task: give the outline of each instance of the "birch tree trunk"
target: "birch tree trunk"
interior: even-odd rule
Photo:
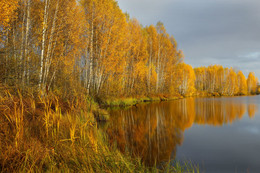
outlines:
[[[24,76],[26,75],[25,73],[27,73],[27,84],[29,84],[29,71],[30,73],[29,66],[30,57],[29,54],[29,31],[31,22],[30,15],[31,0],[27,0],[27,14],[26,23],[27,21],[26,26],[26,31],[25,46],[25,57],[27,58],[26,63],[26,65],[24,71]]]
[[[90,62],[89,69],[89,77],[88,81],[89,80],[87,88],[88,93],[91,93],[90,88],[92,87],[93,81],[93,69],[94,71],[93,66],[93,50],[94,34],[94,25],[93,27],[94,23],[93,21],[94,19],[94,15],[92,12],[92,17],[90,23],[91,21],[90,36],[90,48],[89,57],[90,55],[89,60],[90,61],[89,64]],[[94,13],[94,10],[93,11]]]
[[[148,79],[147,83],[148,89],[148,93],[151,93],[151,80],[152,68],[151,63],[152,65],[152,44],[153,46],[152,41],[148,42],[150,43],[150,51],[148,63]]]
[[[156,93],[158,93],[160,82],[160,72],[161,74],[160,64],[161,62],[160,61],[161,57],[160,59],[160,51],[161,47],[160,43],[161,44],[159,39],[158,57],[157,58],[157,74],[156,89]]]
[[[39,82],[38,88],[40,89],[38,90],[42,90],[42,84],[43,74],[44,70],[43,72],[44,60],[44,55],[46,36],[47,28],[48,16],[48,12],[49,0],[45,0],[45,4],[44,17],[43,25],[42,40],[42,48],[41,52],[40,65]]]
[[[20,71],[20,77],[22,80],[22,85],[24,82],[24,78],[23,74],[24,76],[24,70],[26,69],[23,69],[24,57],[24,30],[25,24],[26,12],[25,14],[26,9],[26,5],[24,4],[23,16],[22,27],[22,36],[21,40],[20,53],[20,64],[19,62],[20,69],[19,67]]]
[[[7,84],[8,72],[8,52],[7,54],[8,51],[6,47],[5,52],[5,81],[4,79],[5,83],[6,84]],[[7,30],[7,39],[6,40],[7,46],[8,48],[9,40],[9,30]]]
[[[51,59],[51,54],[53,47],[53,42],[54,34],[56,29],[56,25],[57,15],[59,8],[59,0],[58,0],[56,6],[55,12],[52,25],[51,30],[51,32],[48,45],[47,53],[45,61],[45,65],[44,70],[45,70],[43,76],[44,74],[43,81],[43,85],[46,85],[48,76],[49,74],[49,70],[51,65],[52,57]]]

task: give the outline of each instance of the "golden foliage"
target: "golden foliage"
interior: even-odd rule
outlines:
[[[0,3],[0,26],[7,27],[10,25],[11,20],[16,18],[16,14],[15,12],[18,6],[18,0],[1,0]]]
[[[0,62],[1,82],[11,85],[31,86],[43,92],[57,89],[63,92],[69,92],[79,86],[86,88],[88,94],[97,97],[118,97],[164,95],[169,96],[181,95],[185,96],[200,95],[236,95],[255,94],[257,90],[257,80],[253,73],[250,73],[246,82],[242,72],[237,72],[233,69],[224,68],[220,65],[213,65],[206,67],[193,68],[183,62],[184,55],[182,51],[178,49],[177,43],[173,36],[169,35],[162,22],[145,27],[140,24],[137,19],[131,19],[128,15],[123,13],[115,0],[51,0],[25,0],[21,1],[11,0],[1,0],[0,5],[0,25],[8,30],[1,30],[6,35],[1,37],[3,44],[0,50],[2,52]]]

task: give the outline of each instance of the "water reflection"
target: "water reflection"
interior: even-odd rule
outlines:
[[[134,155],[142,158],[149,166],[163,161],[167,161],[171,158],[175,158],[177,146],[182,145],[184,131],[193,126],[193,124],[215,126],[221,126],[231,124],[235,121],[239,120],[248,112],[248,117],[253,118],[258,109],[257,105],[252,102],[248,103],[245,99],[231,98],[190,98],[169,102],[154,103],[146,105],[139,105],[127,110],[123,110],[111,111],[111,120],[107,132],[111,143],[116,141],[119,148],[123,152],[128,151]]]

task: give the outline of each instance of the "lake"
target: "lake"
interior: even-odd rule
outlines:
[[[223,173],[228,172],[260,172],[260,117],[258,111],[260,100],[260,96],[250,96],[246,97],[228,97],[206,98],[189,98],[165,102],[161,102],[145,104],[139,104],[135,107],[127,109],[111,110],[111,118],[106,129],[110,142],[115,143],[122,152],[130,152],[136,157],[140,157],[148,165],[153,165],[156,163],[160,163],[173,159],[180,161],[192,161],[192,163],[199,165],[201,172]]]

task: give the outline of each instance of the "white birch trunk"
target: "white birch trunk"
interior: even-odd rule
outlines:
[[[31,21],[30,16],[30,12],[31,0],[27,0],[27,16],[26,31],[25,46],[25,55],[27,59],[26,62],[26,66],[24,67],[26,67],[24,71],[25,74],[27,70],[27,84],[29,84],[29,60],[30,62],[29,53],[29,40],[28,42],[29,38],[29,32]]]
[[[47,27],[48,17],[48,10],[47,12],[48,8],[49,0],[45,0],[45,4],[44,17],[43,25],[42,40],[42,48],[41,52],[40,65],[39,82],[39,90],[43,89],[42,88],[42,82],[43,74],[44,70],[43,72],[44,60],[44,55],[46,36]]]
[[[43,80],[43,81],[44,86],[47,82],[47,78],[48,78],[49,71],[51,64],[51,54],[53,47],[53,43],[54,33],[56,29],[56,25],[57,15],[59,8],[59,0],[58,1],[58,3],[57,1],[55,12],[53,21],[51,30],[51,34],[49,40],[47,53],[45,63],[45,68],[44,68],[45,70]]]
[[[24,57],[24,34],[25,36],[24,32],[25,22],[26,12],[25,14],[26,9],[26,5],[24,4],[23,16],[22,29],[22,35],[21,42],[20,53],[21,51],[20,56],[20,64],[19,62],[20,68],[20,73],[22,81],[23,84],[24,76],[23,76],[24,74],[24,70],[26,69],[23,69]]]

